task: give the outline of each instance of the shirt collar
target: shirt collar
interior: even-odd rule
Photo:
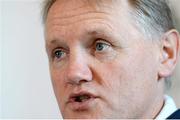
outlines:
[[[174,100],[169,96],[165,95],[165,102],[163,107],[161,111],[157,117],[156,116],[156,120],[165,119],[177,110]]]

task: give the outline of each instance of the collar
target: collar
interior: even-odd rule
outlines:
[[[174,100],[170,97],[170,96],[166,95],[165,95],[164,99],[165,97],[165,102],[163,107],[161,111],[157,117],[156,116],[156,120],[165,119],[177,110]]]

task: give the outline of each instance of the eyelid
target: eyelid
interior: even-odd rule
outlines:
[[[93,52],[103,53],[101,52],[105,51],[103,52],[107,51],[107,48],[108,50],[111,46],[111,44],[106,40],[99,38],[97,39],[93,42],[93,49],[94,51]],[[98,51],[98,49],[96,52],[96,45],[98,44],[103,44],[104,48],[102,51]]]
[[[95,40],[94,43],[94,44],[97,43],[103,43],[109,45],[111,45],[111,43],[104,39],[99,38]]]

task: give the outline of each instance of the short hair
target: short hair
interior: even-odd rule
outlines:
[[[134,16],[137,24],[141,26],[138,26],[141,28],[146,36],[149,35],[149,37],[153,38],[155,37],[159,37],[164,33],[171,29],[175,29],[173,21],[172,16],[171,10],[168,4],[168,1],[166,0],[128,0],[130,4],[131,7],[132,5],[133,13],[132,11],[132,16]]]
[[[169,6],[168,5],[168,1],[166,0],[127,0],[129,5],[131,6],[130,14],[132,14],[132,20],[137,24],[135,24],[144,35],[145,36],[150,39],[158,38],[159,39],[163,33],[167,32],[168,30],[173,29],[175,28],[173,23],[172,14]],[[44,6],[42,11],[43,17],[43,23],[47,22],[46,21],[48,12],[51,7],[57,0],[45,0],[44,2]],[[167,88],[169,88],[170,84],[171,84],[169,78],[165,78],[167,79],[165,80]],[[99,2],[101,1],[99,0],[95,0]],[[100,0],[102,1],[104,0]]]
[[[50,8],[55,2],[57,0],[44,0],[43,2],[42,15],[42,22],[45,23],[47,18],[48,13]]]

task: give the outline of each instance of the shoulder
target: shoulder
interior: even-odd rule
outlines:
[[[180,109],[179,109],[176,111],[167,118],[168,119],[180,119]]]

